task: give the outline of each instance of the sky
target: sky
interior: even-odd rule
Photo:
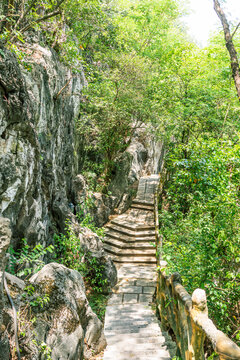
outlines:
[[[207,41],[212,31],[221,27],[220,21],[215,12],[213,8],[213,0],[189,0],[191,14],[185,18],[190,33],[200,46],[204,46],[207,45]],[[234,21],[236,23],[240,21],[240,0],[226,0],[224,7],[225,13],[227,16],[228,20]]]

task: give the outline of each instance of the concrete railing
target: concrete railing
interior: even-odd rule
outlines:
[[[162,262],[158,273],[157,292],[157,305],[161,319],[162,326],[166,330],[171,328],[175,335],[178,348],[179,356],[184,360],[201,360],[205,359],[204,350],[204,343],[206,336],[209,339],[215,352],[219,355],[219,360],[232,359],[240,359],[240,348],[222,332],[218,330],[211,320],[208,317],[208,310],[205,290],[197,289],[193,292],[192,298],[182,285],[181,279],[180,275],[176,273],[171,276],[166,276],[162,267],[166,267],[166,263]]]
[[[162,238],[159,234],[158,207],[158,200],[162,193],[166,174],[162,172],[160,178],[159,186],[154,197],[154,210],[157,264],[159,269],[158,273],[157,292],[157,305],[161,319],[162,326],[165,330],[172,329],[176,339],[178,350],[178,354],[182,360],[201,360],[205,359],[204,348],[204,344],[206,337],[209,339],[215,352],[219,355],[219,360],[240,360],[240,348],[222,332],[218,330],[211,320],[208,317],[208,310],[205,290],[197,289],[193,292],[192,298],[182,285],[181,277],[177,272],[171,276],[166,276],[164,269],[168,264],[162,261]]]

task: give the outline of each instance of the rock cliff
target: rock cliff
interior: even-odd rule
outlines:
[[[62,231],[69,208],[68,204],[72,202],[72,181],[77,172],[77,159],[75,125],[75,120],[78,115],[82,87],[85,83],[83,71],[73,75],[69,69],[60,62],[56,54],[46,47],[40,46],[38,42],[25,45],[22,51],[28,54],[28,59],[27,69],[19,65],[15,56],[2,48],[0,59],[0,206],[0,215],[10,219],[14,242],[25,237],[32,243],[40,242],[44,243],[48,237],[49,232],[55,227]]]

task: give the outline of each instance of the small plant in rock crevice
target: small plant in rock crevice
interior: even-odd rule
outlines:
[[[85,227],[89,229],[93,232],[95,233],[103,240],[105,233],[105,229],[102,227],[99,228],[95,226],[93,217],[92,216],[89,212],[85,215],[84,216],[84,211],[80,209],[77,214],[77,217],[80,222],[80,226]]]
[[[42,359],[47,360],[51,360],[51,348],[44,343],[41,343],[36,339],[37,335],[34,330],[34,326],[36,319],[35,313],[41,311],[48,304],[50,300],[48,295],[39,293],[36,287],[28,281],[29,277],[40,270],[45,264],[42,257],[48,253],[52,253],[54,248],[52,245],[45,247],[41,244],[37,244],[32,248],[28,245],[27,240],[23,239],[22,241],[23,245],[21,250],[14,250],[11,246],[9,249],[9,262],[7,267],[7,271],[14,275],[23,278],[26,284],[20,298],[20,305],[18,313],[18,325],[19,331],[18,335],[21,352],[23,359],[30,359],[35,351],[39,353]],[[11,337],[9,334],[11,353],[11,358],[15,359],[16,356],[15,351],[15,347],[11,345]]]
[[[26,280],[34,273],[38,272],[45,264],[42,258],[48,253],[52,253],[54,249],[53,245],[49,245],[48,247],[44,247],[43,245],[39,243],[35,245],[35,246],[32,250],[26,239],[24,238],[22,241],[23,245],[20,250],[14,250],[11,246],[8,251],[10,255],[9,258],[9,263],[7,267],[8,272],[22,278]]]

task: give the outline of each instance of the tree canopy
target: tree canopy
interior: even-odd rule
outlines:
[[[163,140],[168,151],[166,166],[169,173],[169,179],[165,187],[165,196],[159,213],[164,246],[164,255],[172,269],[181,272],[190,291],[197,287],[205,288],[209,297],[211,314],[222,330],[228,332],[234,340],[240,340],[240,310],[239,297],[240,293],[239,214],[239,132],[240,128],[236,76],[239,72],[238,55],[240,40],[238,26],[231,32],[226,33],[226,19],[221,12],[219,0],[214,3],[224,26],[225,39],[228,49],[234,35],[234,58],[230,59],[224,40],[224,34],[220,31],[214,35],[206,48],[200,48],[187,36],[182,20],[185,9],[184,1],[168,0],[117,1],[99,0],[4,0],[0,6],[1,42],[17,54],[20,63],[30,71],[24,45],[33,34],[43,34],[45,43],[53,49],[64,63],[72,69],[73,74],[84,70],[88,83],[83,95],[77,126],[79,136],[84,139],[85,161],[82,168],[95,172],[104,185],[101,190],[107,191],[107,185],[111,178],[114,166],[118,158],[127,147],[136,128],[143,125],[152,129]]]

